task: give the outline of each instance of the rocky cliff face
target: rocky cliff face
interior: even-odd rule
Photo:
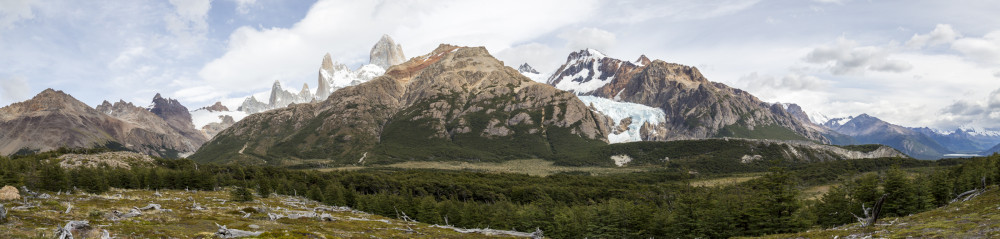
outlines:
[[[608,57],[596,50],[587,49],[569,54],[566,63],[557,70],[547,81],[549,85],[581,95],[589,95],[627,102],[637,103],[662,109],[666,114],[665,131],[666,140],[711,138],[716,137],[762,138],[792,140],[812,140],[825,143],[830,143],[821,133],[809,128],[797,120],[779,105],[772,105],[761,101],[747,92],[718,83],[708,81],[696,68],[657,60],[651,61],[644,56],[633,62],[624,61]]]
[[[532,67],[526,63],[524,63],[518,67],[518,71],[522,73],[527,73],[540,74],[539,72]]]
[[[586,144],[601,144],[608,131],[602,117],[594,113],[572,94],[532,81],[495,59],[482,47],[474,48],[442,45],[431,53],[392,67],[385,75],[364,83],[335,91],[323,102],[300,104],[249,116],[215,137],[191,158],[200,161],[235,161],[278,164],[281,158],[332,159],[341,163],[360,163],[372,161],[447,158],[473,160],[494,160],[503,156],[541,157],[574,151]]]
[[[405,62],[406,60],[402,50],[401,45],[395,43],[391,37],[387,35],[383,35],[379,41],[373,46],[370,52],[370,63],[378,66],[383,69],[387,69],[392,66]]]
[[[200,108],[198,109],[201,109],[206,110],[210,112],[223,112],[230,111],[228,107],[224,106],[221,102],[215,102],[213,105]]]
[[[176,132],[190,141],[191,148],[184,152],[192,152],[209,139],[198,130],[194,126],[191,115],[187,108],[175,99],[164,98],[158,93],[153,97],[152,107],[148,110],[164,120]]]
[[[47,89],[30,100],[13,104],[0,109],[0,139],[0,154],[11,154],[23,149],[30,150],[45,151],[63,147],[79,147],[83,148],[119,144],[130,149],[149,154],[166,157],[176,157],[182,154],[196,150],[206,139],[197,134],[193,137],[187,134],[194,130],[192,125],[188,132],[181,132],[170,125],[170,120],[179,121],[177,115],[184,116],[169,105],[154,106],[162,115],[170,115],[170,119],[164,118],[146,109],[121,101],[114,104],[105,101],[97,109],[91,108],[62,91]],[[171,104],[170,99],[164,103]]]
[[[865,114],[854,117],[833,119],[823,125],[837,132],[853,137],[858,143],[867,144],[881,144],[891,146],[912,157],[922,159],[939,159],[945,154],[952,152],[925,135],[908,128],[891,124],[875,117]]]
[[[260,101],[255,98],[255,96],[251,96],[245,100],[237,110],[240,111],[252,114],[252,113],[256,113],[268,110],[268,104]]]

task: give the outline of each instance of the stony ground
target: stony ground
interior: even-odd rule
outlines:
[[[995,186],[990,188],[980,195],[964,202],[958,202],[933,210],[904,217],[880,219],[875,226],[864,228],[857,223],[830,229],[808,231],[801,233],[766,236],[766,238],[1000,238],[1000,190]]]
[[[8,211],[7,223],[0,224],[0,232],[4,232],[1,238],[55,238],[57,230],[70,221],[88,220],[90,227],[74,231],[75,238],[99,238],[105,230],[113,238],[214,238],[220,224],[229,228],[261,233],[258,238],[450,238],[513,237],[496,231],[478,232],[387,218],[351,210],[347,208],[332,207],[298,197],[274,196],[267,198],[257,198],[252,202],[231,202],[228,191],[192,191],[178,190],[166,191],[122,190],[114,189],[108,193],[96,195],[85,193],[54,195],[46,199],[39,198],[11,201],[0,201]],[[161,209],[139,210],[152,204],[159,204]]]

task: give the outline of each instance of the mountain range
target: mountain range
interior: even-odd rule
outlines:
[[[115,146],[164,157],[186,157],[207,162],[239,162],[293,166],[314,163],[316,158],[341,163],[387,162],[420,159],[498,160],[514,157],[566,157],[587,151],[579,149],[614,143],[722,138],[741,138],[791,141],[801,144],[885,144],[915,158],[934,159],[957,154],[984,154],[1000,151],[1000,133],[969,129],[941,132],[926,128],[909,128],[895,125],[865,114],[817,123],[796,103],[766,103],[745,91],[707,80],[697,68],[641,56],[634,61],[615,59],[591,48],[570,53],[563,64],[551,74],[542,74],[526,63],[511,69],[483,48],[442,45],[430,53],[406,60],[399,44],[386,34],[370,50],[369,63],[352,70],[325,54],[319,66],[316,90],[304,83],[301,89],[293,92],[276,80],[263,103],[252,94],[234,111],[220,102],[190,111],[179,102],[157,94],[146,109],[124,101],[104,102],[93,109],[61,91],[45,90],[33,99],[3,107],[1,111],[0,153],[43,151],[61,147]]]
[[[12,154],[52,150],[61,147],[79,147],[88,148],[98,146],[117,148],[124,148],[157,156],[174,158],[189,155],[199,148],[208,138],[194,128],[187,108],[179,104],[176,100],[163,98],[158,94],[153,98],[152,105],[148,108],[139,107],[123,101],[112,103],[105,101],[95,109],[90,107],[64,92],[51,89],[46,89],[31,99],[0,108],[0,139],[0,154],[8,155]]]
[[[462,47],[442,45],[430,53],[391,67],[384,75],[367,82],[334,91],[326,101],[300,104],[252,115],[218,134],[190,158],[205,162],[234,161],[256,164],[298,165],[298,161],[314,159],[333,159],[343,163],[401,161],[427,157],[463,160],[498,160],[508,157],[543,157],[571,152],[591,144],[603,144],[607,133],[602,117],[590,110],[572,94],[531,80],[494,58],[482,47]]]

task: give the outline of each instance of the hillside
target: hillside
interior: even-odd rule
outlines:
[[[709,81],[697,68],[658,60],[651,60],[642,55],[635,61],[625,61],[609,57],[594,49],[586,49],[570,54],[564,64],[548,79],[547,83],[558,88],[583,96],[594,96],[618,101],[635,103],[661,109],[665,112],[666,121],[649,127],[661,133],[643,138],[649,140],[700,139],[718,137],[815,141],[826,143],[831,142],[822,133],[805,125],[779,105],[766,103],[747,92],[721,83]]]
[[[996,238],[1000,236],[1000,211],[997,207],[997,202],[1000,202],[1000,190],[993,186],[980,195],[966,202],[956,202],[940,208],[904,217],[893,217],[880,219],[876,225],[869,228],[860,227],[860,223],[851,224],[824,230],[811,230],[803,233],[770,235],[762,238],[918,238]]]
[[[386,74],[364,83],[335,91],[323,102],[298,104],[249,116],[220,133],[189,158],[201,162],[238,162],[256,164],[286,165],[293,160],[319,159],[338,164],[389,162],[417,159],[498,160],[508,158],[550,157],[554,155],[578,153],[578,149],[604,144],[608,130],[604,123],[605,119],[591,111],[572,94],[532,81],[493,57],[482,47],[462,47],[442,45],[431,53],[391,67]]]
[[[123,101],[113,104],[106,101],[96,109],[61,91],[46,89],[31,99],[0,108],[0,139],[0,155],[6,155],[36,151],[47,151],[63,147],[89,148],[97,146],[103,146],[128,149],[162,157],[176,157],[193,152],[208,139],[194,128],[186,108],[173,99],[164,99],[158,93],[153,100],[153,107],[149,109],[138,107]]]

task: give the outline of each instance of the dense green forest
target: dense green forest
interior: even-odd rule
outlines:
[[[852,214],[861,215],[862,205],[869,207],[883,194],[888,194],[883,213],[888,216],[905,215],[930,209],[947,203],[959,193],[988,184],[995,184],[1000,176],[1000,156],[932,161],[897,158],[846,160],[813,163],[785,164],[776,162],[759,177],[743,183],[714,187],[693,187],[688,183],[694,179],[725,175],[708,173],[690,174],[688,168],[665,167],[652,171],[594,176],[583,173],[565,173],[542,177],[524,175],[459,171],[371,169],[355,171],[324,172],[260,166],[197,164],[190,160],[157,159],[154,167],[138,167],[127,170],[107,167],[64,169],[54,159],[64,153],[96,153],[104,150],[62,150],[0,158],[0,185],[26,186],[30,189],[54,192],[74,189],[91,193],[103,193],[111,188],[220,190],[227,187],[242,200],[268,196],[272,193],[303,196],[335,206],[346,206],[372,213],[393,217],[403,214],[424,223],[452,225],[469,228],[488,228],[532,231],[539,227],[550,238],[632,238],[667,237],[674,238],[750,236],[799,231],[854,222]],[[807,186],[837,184],[826,195],[814,200],[806,198],[802,192]],[[727,168],[706,163],[705,167]]]

